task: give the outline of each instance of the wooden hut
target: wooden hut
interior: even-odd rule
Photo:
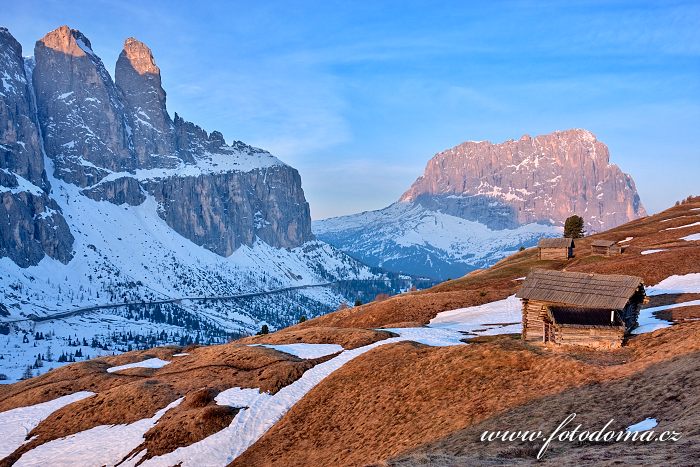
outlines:
[[[573,257],[573,252],[575,245],[572,238],[565,237],[563,238],[543,238],[539,240],[538,247],[540,260],[566,260]]]
[[[591,242],[591,250],[592,254],[608,256],[618,255],[622,253],[622,247],[618,245],[615,241],[609,240],[595,240]]]
[[[533,269],[523,283],[516,296],[522,299],[522,338],[526,341],[608,348],[621,346],[625,336],[632,329],[638,325],[637,321],[641,305],[644,301],[645,295],[642,279],[634,276],[616,275],[606,275]]]

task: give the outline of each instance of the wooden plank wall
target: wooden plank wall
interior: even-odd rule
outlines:
[[[546,306],[545,302],[533,300],[523,300],[523,339],[528,342],[542,342],[544,333],[544,318],[546,314]]]
[[[624,329],[617,327],[609,327],[611,328],[600,327],[592,328],[588,327],[566,326],[555,326],[554,340],[557,344],[570,345],[577,345],[598,348],[617,348],[621,347],[624,337]]]
[[[539,248],[539,258],[543,260],[555,260],[568,259],[569,255],[569,248]]]

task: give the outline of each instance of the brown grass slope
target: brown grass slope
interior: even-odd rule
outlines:
[[[464,453],[449,448],[452,437],[469,436],[470,430],[511,413],[545,413],[544,400],[562,407],[580,395],[581,401],[594,400],[599,387],[609,387],[618,394],[631,387],[626,381],[649,381],[698,371],[693,352],[699,351],[700,323],[691,320],[698,315],[697,307],[680,307],[663,315],[686,323],[632,339],[628,346],[609,352],[532,347],[511,336],[475,339],[472,345],[437,349],[407,342],[383,346],[357,358],[321,382],[283,417],[269,432],[238,459],[236,465],[358,465],[381,462],[410,453],[396,462],[411,462],[421,456],[438,456],[458,460]],[[424,291],[403,294],[384,301],[339,311],[266,336],[254,337],[224,345],[189,349],[190,356],[172,358],[179,348],[159,348],[69,365],[28,381],[0,388],[0,411],[42,402],[85,389],[99,394],[53,413],[27,436],[37,436],[0,464],[11,465],[23,452],[47,441],[103,424],[126,423],[149,417],[176,398],[186,397],[181,406],[168,412],[148,434],[142,448],[148,449],[148,456],[165,453],[210,435],[230,423],[236,411],[217,407],[211,402],[219,391],[232,387],[257,387],[273,393],[299,378],[303,372],[326,359],[304,360],[269,349],[244,345],[252,343],[334,343],[353,349],[391,336],[375,328],[425,324],[439,312],[499,300],[514,293],[531,267],[639,275],[649,285],[671,275],[700,271],[700,243],[680,240],[683,236],[700,232],[700,226],[667,230],[700,221],[700,197],[691,202],[577,242],[576,258],[567,262],[539,261],[533,248],[504,259],[491,268],[475,272]],[[623,255],[609,258],[591,255],[588,246],[592,239],[622,240],[634,236]],[[106,368],[154,357],[173,361],[162,369],[134,369],[109,375]],[[657,400],[657,395],[647,383],[635,383],[635,396],[620,407],[632,407],[637,399]],[[693,294],[655,297],[649,306],[697,299]],[[504,457],[496,447],[473,460],[488,462]],[[671,398],[667,414],[683,408]],[[640,255],[645,249],[667,249],[659,254]],[[566,448],[556,456],[568,456]],[[682,389],[682,380],[672,383]]]
[[[554,395],[547,395],[489,418],[484,421],[453,433],[436,442],[428,443],[387,463],[393,466],[433,465],[512,465],[516,464],[565,465],[657,465],[695,466],[700,455],[700,414],[697,410],[700,405],[700,351],[696,350],[657,362],[629,375],[575,387]],[[572,413],[576,414],[575,422],[567,428],[572,429],[579,424],[587,431],[601,430],[612,418],[611,430],[619,431],[648,417],[658,419],[656,432],[675,431],[681,434],[680,441],[672,443],[654,443],[634,442],[608,443],[580,442],[574,443],[553,441],[541,462],[536,462],[536,456],[542,445],[541,440],[535,443],[498,441],[489,443],[479,440],[483,431],[516,430],[539,430],[547,434],[552,433],[561,422]],[[664,334],[678,338],[678,329]],[[694,325],[693,338],[697,340],[697,325]]]
[[[212,397],[221,391],[233,387],[256,388],[273,393],[297,380],[307,370],[325,359],[305,360],[273,350],[260,347],[250,347],[235,343],[213,347],[203,347],[189,350],[190,356],[171,358],[177,352],[174,348],[124,354],[59,368],[39,377],[10,386],[11,392],[1,400],[5,411],[20,406],[34,404],[82,390],[92,390],[97,395],[71,404],[53,413],[27,435],[27,439],[34,438],[5,459],[0,465],[11,465],[25,452],[41,444],[101,425],[124,424],[151,417],[159,410],[182,396],[202,400],[196,393],[204,389],[214,392]],[[147,446],[157,446],[158,453],[173,450],[186,441],[194,442],[203,433],[211,434],[232,418],[230,411],[188,404],[173,414],[189,409],[202,409],[189,414],[198,416],[205,427],[194,423],[181,426],[179,436],[167,435],[173,430],[161,426],[171,424],[171,416],[164,417],[163,425],[159,424]],[[117,373],[106,373],[108,367],[150,358],[155,355],[171,360],[170,364],[158,369],[133,369]]]
[[[508,447],[480,446],[474,435],[486,421],[493,419],[492,427],[498,426],[498,415],[532,404],[530,409],[519,410],[517,417],[499,426],[533,429],[560,421],[570,412],[589,413],[591,422],[598,422],[596,416],[610,414],[627,426],[650,416],[661,416],[667,412],[650,409],[664,403],[675,403],[668,396],[677,392],[685,394],[684,405],[668,411],[666,427],[674,420],[672,414],[684,414],[697,398],[693,385],[700,371],[700,323],[690,323],[634,338],[631,346],[614,352],[569,351],[531,346],[512,338],[500,337],[469,346],[434,348],[408,343],[378,348],[352,361],[330,376],[308,394],[259,441],[233,462],[233,466],[363,465],[377,463],[416,449],[418,454],[430,453],[436,465],[479,465],[481,453],[493,448],[501,463],[510,461],[503,452]],[[464,449],[473,449],[476,454],[464,462],[458,458],[465,435],[469,442]],[[695,428],[684,433],[690,443],[700,441]],[[666,371],[675,374],[674,387],[665,388]],[[668,445],[657,447],[666,456],[678,446]],[[609,384],[618,384],[622,389],[610,394],[605,391]],[[648,388],[642,375],[649,373],[656,375]],[[413,452],[403,463],[417,461],[422,457]],[[692,420],[683,420],[678,429],[690,427]],[[532,460],[531,451],[523,450],[523,460]],[[590,407],[590,400],[598,400],[598,407]],[[570,461],[578,457],[562,453]],[[451,462],[436,462],[441,456]],[[660,363],[665,370],[654,370]]]

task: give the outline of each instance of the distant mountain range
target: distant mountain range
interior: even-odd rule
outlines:
[[[437,154],[428,162],[425,171],[395,203],[385,209],[313,222],[313,229],[317,237],[374,266],[441,279],[458,277],[473,269],[487,267],[521,247],[534,245],[540,237],[561,235],[563,223],[568,216],[575,214],[583,216],[588,232],[602,231],[646,215],[632,178],[610,162],[608,148],[587,130],[573,129],[535,137],[526,136],[499,144],[487,142],[466,142]]]

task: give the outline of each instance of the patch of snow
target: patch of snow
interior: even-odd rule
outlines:
[[[153,417],[140,420],[130,424],[112,425],[102,425],[62,438],[50,441],[27,452],[19,459],[15,466],[39,466],[43,465],[55,467],[72,467],[78,465],[116,465],[135,448],[144,441],[144,434],[155,425],[160,418],[169,410],[180,404],[182,398],[171,403],[156,413]]]
[[[651,249],[649,250],[645,250],[640,253],[643,255],[645,255],[652,254],[660,252],[667,251],[667,249]]]
[[[152,358],[142,361],[108,368],[107,371],[108,373],[112,373],[132,368],[149,368],[156,369],[161,368],[170,363],[169,361],[158,359],[160,358]]]
[[[691,273],[684,275],[677,275],[671,276],[663,280],[659,283],[646,289],[646,294],[650,296],[654,295],[669,294],[694,293],[700,293],[700,273]]]
[[[244,404],[248,406],[237,413],[230,426],[204,439],[185,447],[181,447],[170,453],[144,461],[143,466],[170,466],[179,464],[183,466],[226,465],[240,455],[267,432],[283,415],[307,393],[329,375],[353,359],[377,347],[406,340],[399,337],[386,339],[366,346],[344,351],[339,355],[306,371],[299,379],[272,395],[239,389],[229,394],[225,394],[221,399],[237,404]]]
[[[18,194],[22,192],[26,192],[36,196],[42,196],[44,192],[42,189],[21,176],[6,169],[0,169],[0,171],[12,176],[16,179],[18,185],[12,188],[6,187],[0,185],[0,193],[6,192],[10,192],[13,194]]]
[[[228,406],[236,408],[246,408],[251,406],[260,398],[273,397],[268,393],[262,393],[258,388],[244,388],[234,387],[220,392],[215,398],[216,404],[224,406]]]
[[[646,419],[638,423],[631,425],[625,430],[629,432],[634,432],[647,431],[654,428],[659,424],[655,418],[646,418]]]
[[[682,229],[696,226],[700,226],[700,221],[694,223],[676,227],[674,227],[663,229],[664,231]]]
[[[54,412],[72,403],[95,395],[95,393],[86,391],[79,392],[57,398],[50,401],[29,406],[21,407],[0,413],[0,439],[2,439],[2,443],[0,443],[0,459],[9,455],[26,442],[25,439],[29,432],[37,426],[45,419]]]
[[[486,328],[499,328],[506,324],[520,323],[522,318],[522,305],[519,299],[512,295],[505,299],[477,306],[458,309],[439,313],[436,317],[431,320],[428,326],[434,328],[449,329],[461,332],[475,333],[479,330]]]
[[[172,357],[182,357],[190,355],[190,353],[176,353],[178,354],[173,354]]]
[[[625,243],[630,241],[635,237],[626,237],[625,239],[618,242],[618,244]]]
[[[659,307],[648,308],[640,310],[638,321],[638,326],[630,332],[635,335],[640,334],[648,333],[671,326],[673,324],[668,321],[659,319],[653,316],[654,312],[674,307],[672,306],[661,306]]]
[[[273,349],[305,359],[311,359],[318,358],[344,351],[342,346],[335,344],[317,344],[295,343],[293,344],[284,344],[280,345],[264,344],[254,344],[251,346],[259,346]]]
[[[700,233],[695,233],[697,234],[692,234],[681,238],[681,240],[690,241],[700,241]]]

